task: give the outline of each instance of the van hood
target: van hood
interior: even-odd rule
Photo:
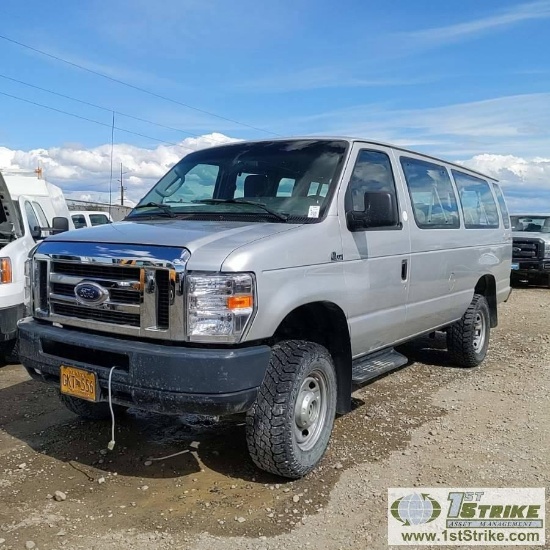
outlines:
[[[228,255],[243,246],[274,235],[301,227],[301,224],[275,223],[214,221],[169,219],[168,220],[127,221],[88,228],[84,228],[59,234],[46,239],[47,242],[125,244],[175,247],[186,248],[191,254],[189,269],[218,271]]]

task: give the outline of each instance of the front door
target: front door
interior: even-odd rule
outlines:
[[[344,179],[339,194],[338,204],[342,235],[346,298],[353,356],[357,357],[390,345],[407,336],[407,309],[409,278],[410,248],[409,222],[403,208],[404,202],[400,179],[395,177],[396,171],[390,149],[376,145],[357,143],[353,145],[351,161],[344,174]],[[394,219],[381,227],[351,230],[348,220],[349,212],[365,210],[365,192],[372,193],[390,193],[396,205]]]

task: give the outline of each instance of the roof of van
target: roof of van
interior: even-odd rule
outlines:
[[[317,136],[313,135],[309,136],[278,137],[270,139],[246,140],[232,142],[212,146],[211,148],[238,145],[244,143],[255,143],[279,141],[296,141],[307,140],[330,141],[346,141],[350,143],[366,143],[395,149],[404,152],[417,155],[429,159],[440,162],[444,162],[459,169],[485,178],[494,182],[498,182],[498,180],[484,173],[471,169],[459,164],[434,156],[416,151],[397,145],[376,140],[370,140],[367,138],[344,136]]]
[[[47,197],[52,193],[50,192],[51,186],[60,191],[60,188],[49,183],[45,180],[36,178],[36,175],[32,175],[20,174],[8,171],[2,171],[2,175],[6,183],[9,192],[12,199],[17,200],[19,196],[23,195],[34,196],[42,196]]]

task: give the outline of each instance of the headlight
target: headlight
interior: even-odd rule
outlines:
[[[197,342],[221,342],[234,343],[239,342],[252,319],[255,309],[255,282],[252,274],[241,273],[239,274],[189,274],[187,278],[187,334],[190,341]]]
[[[10,258],[6,257],[0,259],[0,284],[12,283],[12,266]]]

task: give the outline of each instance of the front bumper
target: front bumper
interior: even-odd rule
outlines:
[[[532,260],[512,259],[512,270],[511,272],[512,278],[526,279],[533,280],[550,277],[550,258],[547,258],[539,260]]]
[[[25,316],[25,308],[23,304],[19,304],[17,305],[0,309],[0,342],[3,342],[15,339],[17,334],[17,322]]]
[[[191,413],[214,415],[223,415],[244,412],[252,406],[264,377],[271,355],[271,349],[264,345],[242,348],[198,348],[155,343],[119,338],[54,326],[28,318],[19,323],[19,353],[21,362],[33,377],[59,385],[59,371],[62,364],[75,366],[97,374],[99,382],[101,401],[106,401],[108,393],[108,378],[111,367],[115,366],[112,376],[112,390],[113,402],[123,405],[170,414]]]

